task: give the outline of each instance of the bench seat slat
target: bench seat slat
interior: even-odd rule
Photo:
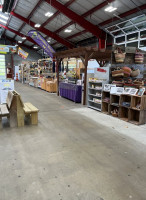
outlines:
[[[8,116],[9,114],[9,112],[6,105],[0,105],[1,115],[2,116]]]
[[[32,111],[30,112],[39,112],[39,109],[38,109],[30,103],[25,103],[24,105]]]
[[[31,111],[27,105],[25,103],[23,109],[26,114],[30,114],[31,112]]]

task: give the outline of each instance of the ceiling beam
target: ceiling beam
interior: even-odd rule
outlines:
[[[18,1],[19,0],[15,0],[13,6],[12,11],[14,11],[17,5]],[[12,16],[10,15],[7,22],[6,26],[8,27],[11,20]],[[4,33],[5,35],[6,30],[5,28],[3,35]]]
[[[5,39],[10,41],[11,42],[13,43],[11,44],[16,44],[17,41],[12,38],[9,37],[5,35],[4,38]],[[20,44],[17,46],[24,47],[35,50],[36,49],[34,49],[30,46],[24,44]]]
[[[109,2],[105,1],[98,5],[94,7],[88,11],[81,15],[81,16],[85,18],[85,17],[89,16],[95,12],[101,9],[107,5],[109,4],[107,3],[110,3],[116,0],[110,0],[108,1]],[[56,29],[55,33],[58,33],[70,26],[76,23],[73,21],[72,21],[68,23],[57,30]]]
[[[45,26],[49,23],[56,17],[60,14],[60,11],[55,12],[47,21],[45,21],[42,25],[43,28]],[[76,1],[77,0],[71,0],[65,4],[64,5],[65,7],[69,7],[70,5]]]
[[[6,30],[8,30],[12,32],[21,37],[25,36],[24,35],[17,31],[15,31],[15,30],[1,24],[0,25],[0,26],[4,28]],[[30,41],[32,43],[36,44],[33,39],[29,38],[31,37],[26,36],[28,41]]]
[[[56,34],[45,28],[41,27],[37,29],[39,31],[52,38],[65,46],[69,48],[73,48],[75,46],[70,42],[69,42]],[[35,26],[35,23],[29,20],[18,14],[14,12],[11,12],[11,16],[12,15],[21,20],[27,24],[33,27]]]
[[[44,0],[39,0],[39,1],[33,9],[27,18],[28,19],[30,19],[38,8],[42,3]],[[19,28],[18,32],[20,32],[23,28],[25,25],[25,24],[24,22],[20,28]],[[14,39],[15,39],[17,35],[15,35]],[[24,40],[23,43],[25,42]]]
[[[120,18],[123,18],[131,15],[137,12],[139,12],[139,9],[137,8],[133,8],[135,9],[130,10],[119,15]],[[113,17],[115,18],[112,18],[103,22],[102,21],[99,25],[98,23],[98,26],[103,26],[107,24],[114,22],[112,21],[117,21],[120,19],[117,17]],[[76,37],[81,35],[89,31],[85,30],[84,30],[68,37],[65,38],[68,40],[69,40]],[[143,5],[138,7],[142,10],[145,10],[146,8],[146,4]],[[55,45],[57,43],[54,43],[51,45]]]
[[[72,20],[78,24],[82,27],[89,31],[91,33],[98,38],[104,38],[106,37],[106,33],[98,27],[95,25],[91,23],[85,19],[81,16],[77,14],[70,9],[66,7],[62,4],[59,2],[55,0],[51,1],[53,0],[44,0],[49,4],[50,4],[55,8],[65,15]]]

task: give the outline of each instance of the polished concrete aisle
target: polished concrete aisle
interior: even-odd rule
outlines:
[[[22,96],[23,102],[30,102],[40,109],[39,116],[39,122],[38,126],[26,126],[23,128],[16,128],[10,129],[5,122],[3,130],[0,133],[0,200],[126,200],[130,199],[135,200],[146,200],[146,146],[143,144],[125,135],[121,134],[116,130],[93,120],[86,113],[86,116],[80,113],[80,110],[84,109],[83,106],[49,93],[18,83],[16,83],[16,89]],[[111,118],[111,123],[115,126],[113,118]],[[93,111],[92,116],[96,115],[97,111]]]

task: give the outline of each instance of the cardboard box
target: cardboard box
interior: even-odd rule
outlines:
[[[49,81],[46,83],[46,91],[51,92],[57,92],[56,87],[57,83],[56,85],[57,82]]]
[[[42,78],[41,88],[44,90],[46,90],[46,84],[48,81],[52,81],[54,79],[52,78]]]

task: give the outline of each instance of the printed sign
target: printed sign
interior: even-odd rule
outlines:
[[[6,103],[7,95],[8,95],[8,91],[13,91],[14,89],[14,80],[0,80],[0,102],[1,104]]]
[[[28,36],[32,38],[46,53],[52,58],[53,58],[53,53],[55,53],[54,49],[51,47],[45,39],[38,31],[33,30],[28,32]]]
[[[0,45],[0,54],[4,54],[11,53],[11,54],[16,53],[17,49],[15,46],[5,45]]]
[[[5,79],[6,79],[6,72],[5,59],[5,55],[0,55],[0,80]]]
[[[26,59],[27,58],[29,54],[23,50],[19,47],[18,50],[18,55],[24,59]]]

